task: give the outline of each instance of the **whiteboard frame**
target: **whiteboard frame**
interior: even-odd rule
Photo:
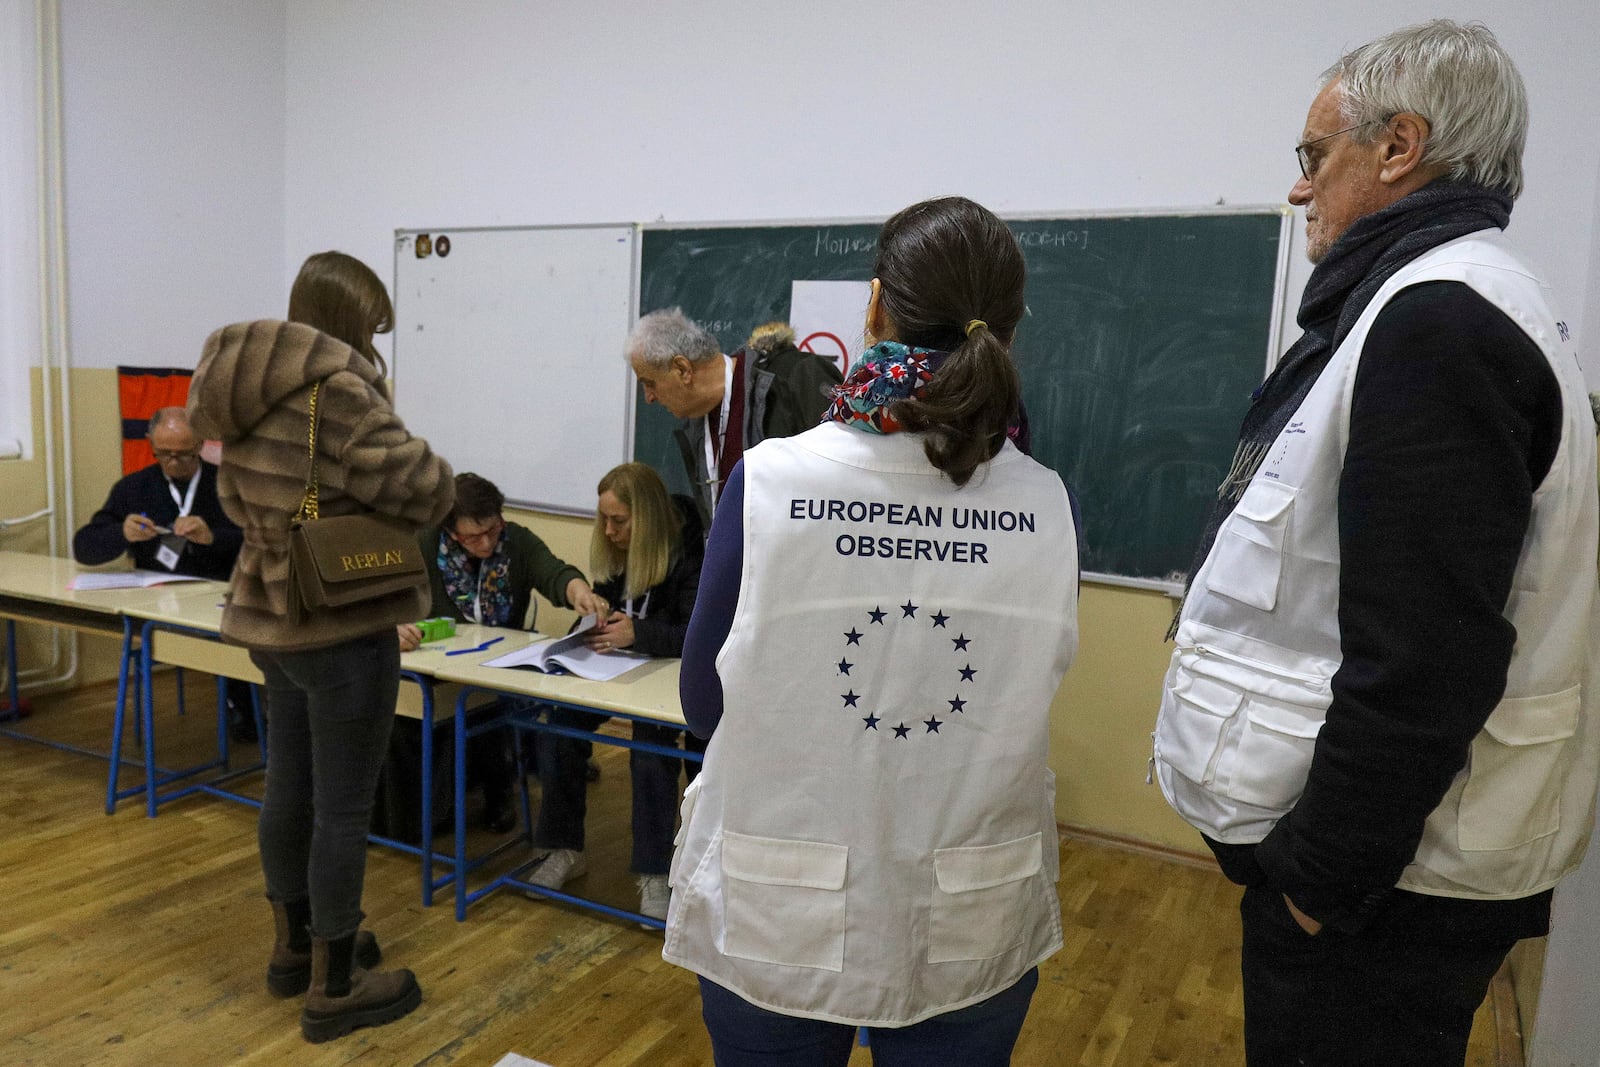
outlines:
[[[1263,360],[1263,379],[1277,363],[1287,309],[1286,296],[1291,250],[1294,209],[1286,203],[1245,205],[1210,205],[1203,207],[1117,210],[1113,209],[1068,213],[1041,211],[1010,211],[994,213],[1004,221],[1063,221],[1130,218],[1252,215],[1279,215],[1279,246],[1268,323],[1268,345]],[[637,225],[633,286],[635,323],[639,316],[638,302],[642,284],[640,257],[645,231],[736,228],[774,228],[800,226],[882,225],[887,217],[837,217],[831,218],[652,222]],[[1186,581],[1122,576],[1095,572],[1082,572],[1081,579],[1092,584],[1159,592],[1177,600],[1183,596]],[[628,432],[630,456],[632,452],[634,387],[630,368]]]
[[[391,288],[395,313],[395,366],[390,373],[398,369],[401,307],[400,270],[403,249],[410,249],[404,239],[418,235],[511,232],[551,232],[556,231],[626,229],[630,231],[630,264],[628,270],[628,331],[637,322],[640,276],[641,225],[636,222],[600,222],[539,225],[451,226],[445,225],[395,228]],[[633,453],[635,380],[630,366],[625,373],[627,388],[621,400],[622,447],[617,463],[630,462]],[[506,505],[535,512],[592,519],[596,513],[595,507],[585,508],[507,495]],[[619,361],[624,353],[618,352]]]

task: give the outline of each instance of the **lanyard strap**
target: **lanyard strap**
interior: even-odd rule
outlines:
[[[644,619],[648,617],[648,608],[651,595],[654,590],[647,590],[636,611],[634,605],[634,598],[630,597],[626,599],[623,608],[624,615],[631,619]]]
[[[724,450],[728,428],[727,424],[731,402],[734,372],[734,360],[724,354],[724,385],[718,420],[718,430],[713,441],[713,434],[708,426],[704,441],[707,466],[707,484],[710,490],[713,515],[720,492],[720,457]]]
[[[202,468],[197,467],[196,471],[189,481],[186,492],[181,497],[176,487],[171,480],[167,478],[167,485],[169,492],[178,508],[178,517],[183,517],[189,515],[192,508]]]

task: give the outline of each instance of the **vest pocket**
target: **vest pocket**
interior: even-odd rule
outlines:
[[[1303,792],[1321,723],[1322,710],[1311,718],[1311,709],[1302,709],[1288,703],[1281,703],[1252,694],[1245,704],[1244,728],[1240,740],[1233,779],[1226,792],[1235,799],[1267,809],[1285,810],[1293,806]]]
[[[1319,670],[1317,663],[1283,650],[1271,651],[1259,645],[1253,655],[1209,646],[1179,647],[1169,670],[1156,734],[1156,755],[1162,762],[1210,792],[1244,804],[1282,811],[1293,805],[1301,794],[1329,699],[1328,680],[1333,670]]]
[[[1576,747],[1570,743],[1577,730],[1581,706],[1581,687],[1575,686],[1558,694],[1506,699],[1491,713],[1482,732],[1472,741],[1466,779],[1460,797],[1457,831],[1462,851],[1488,851],[1513,849],[1555,832],[1560,827],[1560,801],[1565,771]]]
[[[1243,702],[1243,693],[1239,689],[1180,668],[1179,662],[1175,660],[1164,694],[1162,712],[1158,718],[1155,747],[1157,757],[1194,783],[1209,787],[1215,779],[1217,759],[1225,729]]]
[[[1260,610],[1269,611],[1275,607],[1281,577],[1284,543],[1296,491],[1280,483],[1258,477],[1252,481],[1232,513],[1219,530],[1207,563],[1206,587],[1211,591]]]
[[[724,952],[730,956],[786,966],[807,967],[839,972],[843,969],[846,906],[845,880],[849,847],[835,844],[759,837],[723,831],[721,859],[724,882]]]
[[[1021,944],[1029,927],[1030,899],[1035,890],[1033,879],[1042,871],[1042,833],[1035,833],[1022,838],[989,846],[937,849],[933,853],[934,877],[930,917],[928,963],[991,959]]]

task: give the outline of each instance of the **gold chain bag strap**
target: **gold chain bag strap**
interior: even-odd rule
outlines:
[[[307,613],[345,607],[411,590],[426,583],[426,570],[413,532],[400,521],[372,512],[328,517],[320,517],[316,447],[320,382],[311,391],[308,442],[308,473],[302,502],[291,523],[289,538],[289,599],[291,620],[297,622]]]

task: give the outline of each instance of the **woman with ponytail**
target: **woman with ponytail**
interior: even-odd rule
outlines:
[[[1008,350],[1024,308],[1025,264],[1008,227],[980,204],[954,197],[921,202],[894,215],[881,230],[866,320],[867,350],[840,387],[821,426],[750,449],[728,481],[710,535],[700,591],[685,644],[680,698],[691,730],[710,739],[704,769],[685,796],[664,957],[700,974],[704,1015],[719,1063],[846,1064],[855,1027],[869,1027],[875,1063],[1007,1064],[1037,981],[1037,964],[1061,947],[1053,782],[1047,759],[1050,703],[1076,648],[1077,550],[1073,514],[1063,482],[1008,441],[1020,418],[1020,383]]]

